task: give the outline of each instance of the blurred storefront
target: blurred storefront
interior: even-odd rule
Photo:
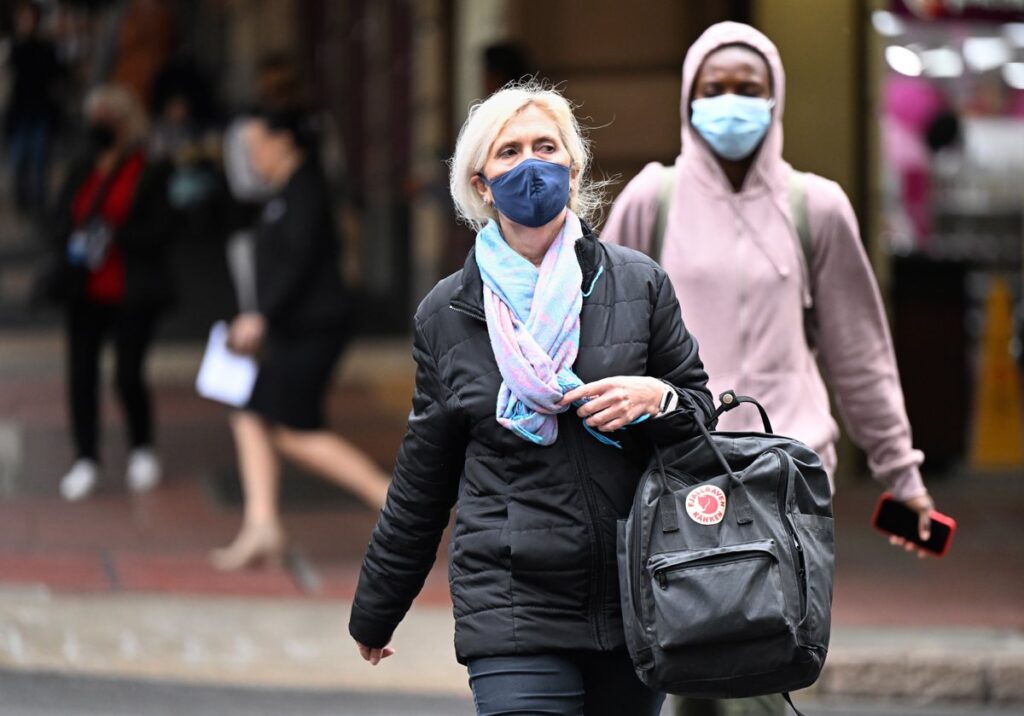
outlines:
[[[929,455],[926,468],[1020,468],[1020,381],[1011,359],[1010,307],[997,302],[1020,304],[1021,250],[1024,228],[1024,0],[711,0],[699,3],[649,2],[625,4],[614,0],[370,0],[286,2],[282,0],[239,0],[211,4],[226,9],[228,92],[252,85],[249,67],[268,51],[288,51],[301,60],[313,101],[333,119],[340,137],[334,159],[347,190],[338,215],[348,227],[348,260],[363,297],[362,328],[373,333],[406,333],[414,306],[438,278],[460,267],[473,237],[452,220],[445,163],[469,105],[509,79],[532,73],[561,86],[592,130],[597,175],[621,180],[609,190],[614,193],[649,160],[671,161],[679,147],[679,70],[689,44],[711,23],[729,19],[753,23],[776,41],[787,69],[786,157],[796,166],[837,180],[852,199],[888,305],[916,443]]]
[[[916,443],[925,450],[933,469],[966,464],[975,471],[1009,469],[1024,472],[1024,456],[1021,451],[1021,388],[1012,353],[1020,351],[1019,337],[1013,338],[1013,307],[1020,311],[1022,246],[1024,242],[1024,1],[993,2],[893,0],[877,7],[871,15],[873,38],[882,62],[875,79],[879,111],[878,251],[890,259],[894,334]]]
[[[776,41],[787,69],[786,158],[799,168],[835,179],[851,197],[892,314],[895,340],[916,442],[929,456],[926,467],[941,469],[964,465],[1021,470],[1020,379],[1013,365],[1013,306],[1020,306],[1024,197],[1024,0],[707,0],[700,2],[579,0],[183,0],[174,3],[177,45],[173,57],[189,59],[209,72],[226,117],[258,99],[261,63],[273,55],[294,62],[301,91],[324,121],[325,163],[338,189],[338,222],[344,227],[346,266],[361,297],[360,324],[367,334],[407,335],[414,306],[440,277],[460,267],[473,237],[454,222],[447,187],[447,160],[469,105],[506,80],[533,73],[556,84],[580,107],[579,114],[591,129],[597,175],[621,180],[609,189],[612,195],[649,161],[670,162],[679,149],[679,71],[688,46],[709,24],[728,19],[753,23]],[[83,2],[68,17],[96,17],[67,52],[101,51],[126,6],[154,1]],[[193,248],[193,264],[205,265],[224,252],[219,244]]]

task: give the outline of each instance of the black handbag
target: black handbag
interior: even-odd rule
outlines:
[[[739,698],[788,692],[811,685],[821,673],[829,642],[833,571],[833,527],[830,483],[817,454],[801,442],[773,434],[766,411],[752,399],[723,392],[720,407],[712,419],[744,402],[759,407],[765,432],[712,432],[698,421],[699,435],[674,445],[657,448],[639,483],[629,518],[618,523],[618,565],[626,642],[639,678],[653,690],[699,698]]]

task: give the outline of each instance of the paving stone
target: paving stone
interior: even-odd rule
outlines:
[[[59,554],[41,554],[30,552],[5,552],[0,552],[0,583],[7,585],[42,585],[54,589],[78,592],[105,591],[113,588],[101,557],[95,553]]]
[[[219,571],[210,566],[204,554],[115,554],[111,560],[119,589],[137,592],[165,592],[184,595],[199,594],[231,595],[261,597],[272,596],[301,596],[302,592],[286,568],[278,568],[229,572]]]
[[[989,666],[988,676],[990,695],[991,700],[1000,703],[1019,703],[1024,705],[1024,654],[1007,653],[1005,654],[998,654],[993,657]]]

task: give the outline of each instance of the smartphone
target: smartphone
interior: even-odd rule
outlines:
[[[926,541],[921,540],[918,531],[918,513],[894,498],[890,493],[886,492],[881,497],[876,507],[872,521],[874,527],[884,533],[901,537],[922,549],[939,557],[944,556],[948,550],[956,529],[956,522],[953,518],[933,510],[929,514],[931,521],[930,538]]]

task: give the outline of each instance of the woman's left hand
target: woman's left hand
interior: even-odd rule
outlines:
[[[577,410],[577,414],[590,426],[602,432],[611,432],[626,426],[644,414],[657,415],[667,387],[665,383],[655,378],[642,376],[614,376],[586,384],[566,393],[559,404],[564,406],[579,400],[590,399]]]

